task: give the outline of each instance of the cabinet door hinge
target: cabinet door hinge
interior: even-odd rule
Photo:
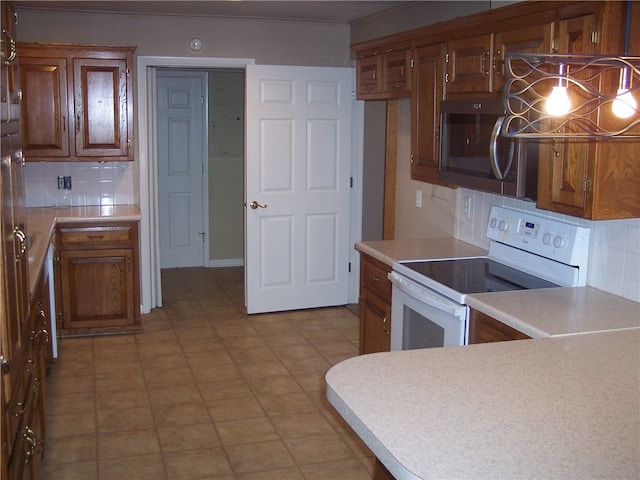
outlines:
[[[350,177],[350,188],[353,188],[353,177]]]
[[[447,52],[445,55],[445,63],[449,63],[449,55]]]
[[[410,62],[410,68],[414,68],[415,63],[413,57]]]
[[[447,73],[449,72],[445,73],[445,83],[448,83],[449,81],[449,73]]]
[[[129,68],[125,68],[125,72],[126,76],[129,76],[130,75],[130,71]]]
[[[353,90],[352,89],[351,95],[352,101],[355,101],[356,99],[356,92]]]
[[[348,264],[348,272],[351,273],[351,268],[352,266],[350,261]]]
[[[590,179],[586,179],[584,182],[583,191],[586,192],[590,192],[591,190],[592,180]]]
[[[131,147],[131,140],[129,139],[127,139],[127,148],[130,149]]]
[[[5,374],[9,372],[10,368],[10,361],[5,359],[4,357],[0,355],[0,363],[1,373]]]
[[[600,32],[598,31],[592,31],[591,34],[591,43],[595,45],[598,45],[600,42]]]
[[[558,51],[559,39],[556,37],[551,40],[551,50],[552,52],[556,52]]]

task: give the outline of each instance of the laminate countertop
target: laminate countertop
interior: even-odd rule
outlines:
[[[352,358],[333,367],[327,374],[327,398],[375,454],[398,480],[444,478],[640,478],[640,304],[588,286],[468,295],[467,304],[531,336],[532,340],[372,354]],[[355,248],[390,265],[396,260],[427,259],[485,255],[486,251],[452,239],[412,241],[362,242]]]
[[[397,479],[479,479],[496,478],[639,479],[640,472],[640,329],[455,347],[371,354],[352,358],[336,365],[326,374],[327,398],[371,450]]]
[[[31,244],[28,249],[29,261],[29,275],[30,291],[33,293],[37,285],[51,239],[58,223],[67,223],[91,221],[103,222],[108,221],[138,221],[142,218],[138,205],[111,205],[109,206],[59,207],[31,207],[26,209],[27,213],[26,230],[31,240]]]

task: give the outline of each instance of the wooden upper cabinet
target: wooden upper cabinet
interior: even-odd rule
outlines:
[[[449,40],[447,44],[447,83],[446,87],[447,95],[472,93],[477,94],[486,94],[494,92],[493,79],[491,74],[494,34],[483,34],[485,35]]]
[[[76,141],[76,155],[86,157],[128,157],[128,152],[128,101],[127,77],[128,73],[127,59],[104,59],[78,58],[73,60],[74,66],[74,86]]]
[[[424,46],[413,49],[412,126],[411,179],[437,183],[438,168],[440,145],[440,103],[444,95],[444,53],[445,45],[443,43],[434,45]]]
[[[406,42],[401,44],[387,45],[371,50],[366,50],[358,53],[356,74],[357,78],[357,99],[387,99],[411,96],[411,56],[410,43]]]
[[[21,65],[21,79],[23,91],[22,113],[24,122],[25,146],[24,150],[26,161],[133,161],[133,115],[132,78],[133,49],[128,47],[108,47],[19,43],[18,48]]]
[[[542,25],[535,25],[511,31],[497,32],[494,37],[494,53],[492,62],[493,82],[493,91],[501,94],[506,82],[505,59],[508,54],[517,53],[551,53],[553,23],[547,23]]]
[[[67,66],[65,58],[27,58],[21,58],[20,71],[21,84],[23,88],[22,108],[25,113],[23,119],[23,136],[24,150],[28,156],[33,155],[39,157],[69,157],[69,123],[67,97]]]
[[[382,57],[376,54],[370,56],[366,56],[357,60],[357,68],[356,72],[357,80],[357,90],[358,98],[364,98],[368,95],[377,94],[381,93],[382,89]]]

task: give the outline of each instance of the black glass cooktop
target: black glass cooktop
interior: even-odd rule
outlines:
[[[403,263],[403,265],[442,284],[443,284],[459,293],[466,294],[518,290],[557,287],[561,286],[487,258],[469,258],[467,259],[459,259]]]

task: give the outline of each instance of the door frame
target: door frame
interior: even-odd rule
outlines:
[[[138,168],[138,189],[133,199],[139,204],[141,214],[140,231],[141,313],[146,314],[153,308],[162,306],[159,248],[156,136],[155,132],[156,104],[154,100],[156,93],[156,68],[205,69],[229,68],[238,69],[246,69],[247,65],[255,65],[255,59],[247,58],[185,57],[149,56],[138,56],[136,60],[136,80],[137,130],[136,161]],[[354,108],[352,124],[355,141],[352,144],[352,171],[353,187],[351,191],[351,242],[352,246],[361,239],[362,223],[362,149],[364,110],[364,102],[355,100],[355,82],[353,88]],[[353,247],[350,254],[351,272],[349,287],[349,303],[357,303],[359,294],[359,255]]]

